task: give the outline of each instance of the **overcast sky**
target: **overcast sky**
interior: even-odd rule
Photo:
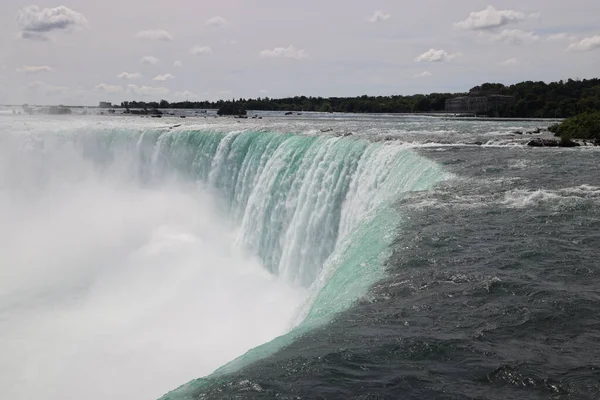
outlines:
[[[116,102],[124,100],[193,100],[248,97],[278,97],[299,95],[338,96],[407,94],[466,90],[483,82],[514,83],[525,80],[553,80],[600,76],[600,0],[529,0],[525,1],[425,0],[413,2],[394,0],[306,0],[293,2],[285,0],[244,1],[240,0],[201,1],[193,0],[150,1],[146,0],[103,0],[38,1],[2,0],[0,4],[0,103],[94,105],[101,100]]]

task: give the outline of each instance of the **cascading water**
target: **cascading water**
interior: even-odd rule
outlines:
[[[18,271],[5,272],[0,294],[3,298],[0,321],[9,321],[11,329],[0,335],[5,347],[20,342],[28,346],[26,359],[11,373],[9,364],[0,362],[0,370],[10,378],[3,386],[42,382],[44,398],[59,398],[67,391],[74,394],[95,393],[100,397],[146,398],[210,371],[245,351],[293,329],[290,333],[252,351],[215,372],[226,373],[266,355],[293,339],[294,335],[323,323],[348,306],[381,276],[387,248],[401,219],[392,206],[402,193],[429,188],[446,176],[435,164],[394,143],[370,142],[365,139],[249,131],[229,132],[179,129],[119,129],[75,129],[41,135],[37,132],[6,135],[1,139],[5,163],[1,165],[2,215],[10,229],[2,228],[4,261],[18,267]],[[194,389],[200,382],[193,382],[168,395],[174,399]],[[29,398],[41,392],[22,392],[14,388],[12,398]],[[112,392],[100,381],[115,378],[119,391]],[[43,325],[42,335],[35,333],[36,324]],[[18,349],[7,354],[18,360]],[[56,349],[45,349],[50,340]]]

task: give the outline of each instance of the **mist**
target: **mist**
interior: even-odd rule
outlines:
[[[187,381],[208,374],[221,365],[250,349],[288,331],[306,292],[283,283],[235,245],[238,229],[220,207],[219,196],[205,186],[176,177],[146,182],[133,173],[135,161],[122,154],[101,165],[83,156],[77,146],[67,140],[42,139],[34,135],[12,135],[0,139],[0,354],[0,390],[3,398],[20,399],[42,398],[137,399],[156,398]]]

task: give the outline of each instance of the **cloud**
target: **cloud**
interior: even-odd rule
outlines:
[[[280,47],[275,48],[271,50],[266,49],[260,52],[260,55],[265,58],[280,58],[301,59],[308,58],[308,55],[304,49],[296,49],[292,44],[286,48]]]
[[[507,66],[516,66],[520,64],[520,62],[515,58],[511,58],[502,62],[502,65]]]
[[[258,92],[262,94],[266,94],[269,92],[267,90],[263,89],[262,89]]]
[[[144,40],[172,42],[174,40],[172,35],[168,31],[160,29],[155,30],[146,30],[140,31],[136,34],[136,38]]]
[[[414,77],[421,78],[428,77],[433,75],[432,73],[428,71],[425,71],[414,75]]]
[[[211,47],[207,46],[195,46],[190,49],[190,54],[193,55],[199,56],[200,55],[207,55],[212,53],[212,51]]]
[[[33,74],[43,72],[55,72],[53,71],[55,70],[48,66],[23,66],[19,68],[16,71],[20,73],[26,73]]]
[[[112,94],[119,93],[123,92],[123,88],[121,86],[115,85],[111,85],[103,83],[102,83],[98,85],[93,88],[97,91],[100,91],[108,94]]]
[[[216,16],[211,18],[206,21],[206,25],[214,27],[222,27],[228,24],[227,20],[222,17],[218,16]]]
[[[169,90],[166,88],[158,87],[142,86],[138,86],[130,84],[128,87],[128,92],[135,95],[148,96],[160,96],[168,94]]]
[[[18,36],[19,38],[27,40],[40,41],[49,41],[50,39],[48,36],[42,33],[26,31],[21,31]]]
[[[64,86],[56,86],[52,85],[39,81],[35,81],[26,85],[26,90],[31,91],[40,92],[46,95],[51,95],[56,94],[63,93],[67,92],[69,88]]]
[[[537,41],[541,38],[533,32],[528,32],[517,29],[510,29],[512,30],[505,29],[499,33],[490,35],[490,41],[495,42],[501,42],[514,45],[521,44],[525,42],[532,42]]]
[[[159,61],[160,60],[155,57],[151,56],[144,56],[140,61],[140,63],[148,65],[154,65],[158,64]]]
[[[432,48],[424,53],[415,58],[414,62],[437,62],[448,61],[455,58],[460,54],[448,54],[445,50],[441,49],[437,50]]]
[[[142,74],[138,73],[130,73],[124,72],[116,76],[121,79],[131,80],[134,80],[142,78]]]
[[[378,10],[370,17],[366,20],[370,23],[374,23],[386,21],[392,16],[390,15]]]
[[[566,33],[556,33],[558,34],[554,34],[547,37],[546,40],[551,41],[560,41],[569,39],[569,35]]]
[[[176,77],[169,73],[166,74],[160,75],[158,75],[152,79],[155,81],[164,81],[171,80],[175,78]]]
[[[180,61],[178,60],[174,62],[173,66],[177,68],[179,68],[183,66],[183,63]]]
[[[484,10],[470,13],[466,19],[455,23],[454,26],[461,29],[470,30],[485,30],[497,28],[511,23],[515,23],[525,19],[525,15],[520,12],[512,10],[496,10],[493,6],[489,6]]]
[[[589,37],[585,38],[578,42],[571,44],[568,48],[569,51],[589,51],[600,48],[600,35]]]
[[[32,5],[21,8],[17,13],[16,20],[20,31],[19,36],[24,39],[43,41],[49,40],[46,34],[56,31],[65,31],[74,28],[87,26],[88,22],[83,15],[64,6],[60,6],[53,8],[41,8],[35,5]]]
[[[541,19],[542,15],[542,13],[540,12],[536,12],[534,13],[530,13],[528,16],[528,18],[533,19]]]
[[[173,95],[174,97],[188,100],[191,99],[199,99],[203,97],[208,95],[208,93],[197,94],[189,91],[188,90],[184,90],[184,91],[175,92]]]

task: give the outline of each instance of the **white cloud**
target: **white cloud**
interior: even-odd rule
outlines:
[[[115,85],[111,85],[103,83],[102,83],[98,85],[93,88],[97,91],[100,91],[108,94],[112,94],[119,93],[123,92],[123,88],[121,86]]]
[[[18,10],[16,20],[20,31],[19,36],[24,39],[43,41],[49,40],[47,34],[54,31],[65,31],[74,28],[87,26],[88,22],[86,18],[80,13],[72,10],[64,6],[60,6],[53,8],[41,8],[35,5],[29,5]]]
[[[154,65],[158,64],[159,60],[155,57],[151,56],[144,56],[140,61],[140,63],[150,65]]]
[[[171,42],[173,41],[173,37],[168,31],[160,29],[155,30],[146,30],[140,31],[136,34],[136,38],[144,40],[161,41],[166,41]]]
[[[501,42],[509,44],[521,44],[525,42],[532,42],[537,41],[541,38],[533,32],[528,32],[517,29],[505,29],[499,33],[490,35],[490,41],[495,42]]]
[[[158,75],[152,79],[155,81],[163,81],[171,80],[175,78],[172,74],[168,73],[167,74],[159,75]]]
[[[262,94],[266,94],[269,92],[267,90],[263,89],[262,89],[258,92]]]
[[[18,68],[16,72],[33,74],[43,72],[55,72],[53,71],[55,70],[48,66],[23,66],[19,68]]]
[[[392,16],[390,15],[378,10],[370,17],[366,20],[370,23],[374,23],[386,21]]]
[[[534,12],[536,13],[531,13],[527,16],[531,19],[541,19],[542,15],[542,13],[540,12]]]
[[[260,52],[260,56],[267,58],[280,58],[301,59],[308,58],[308,55],[304,49],[296,49],[292,44],[286,48],[280,47],[269,50],[267,49]]]
[[[128,92],[135,95],[148,96],[160,96],[168,94],[169,90],[166,88],[159,87],[141,86],[134,85],[130,84],[128,87]]]
[[[454,24],[455,27],[468,30],[484,30],[497,28],[511,23],[515,23],[525,19],[525,15],[520,12],[512,10],[496,10],[493,6],[489,6],[484,10],[470,13],[468,17],[464,20]]]
[[[189,100],[191,99],[196,100],[208,95],[208,93],[197,94],[189,91],[185,90],[183,91],[176,92],[172,95],[176,98],[185,99],[185,100]]]
[[[199,55],[207,55],[212,53],[212,51],[211,47],[207,46],[195,46],[190,49],[190,54],[198,56]]]
[[[178,60],[174,62],[173,66],[177,68],[179,68],[183,66],[183,63],[180,61]]]
[[[434,75],[430,72],[428,71],[424,71],[420,73],[414,75],[414,77],[421,78],[428,77]]]
[[[515,58],[510,58],[502,62],[502,65],[507,66],[516,66],[520,64],[520,62]]]
[[[28,91],[33,91],[42,93],[47,95],[51,95],[55,94],[64,93],[68,91],[68,87],[62,86],[56,86],[52,85],[39,81],[34,81],[25,86]]]
[[[448,54],[445,50],[441,49],[437,50],[432,48],[424,53],[415,58],[414,62],[437,62],[448,61],[455,58],[460,54]]]
[[[569,39],[569,35],[566,33],[558,33],[548,36],[547,39],[549,41],[560,41]]]
[[[578,42],[571,44],[568,48],[569,51],[588,51],[600,48],[600,35],[589,37],[585,38]]]
[[[227,20],[222,17],[218,16],[216,16],[207,20],[206,23],[208,26],[217,27],[222,27],[228,24]]]
[[[134,80],[142,78],[142,74],[138,73],[130,73],[124,72],[116,76],[121,79],[131,80]]]

